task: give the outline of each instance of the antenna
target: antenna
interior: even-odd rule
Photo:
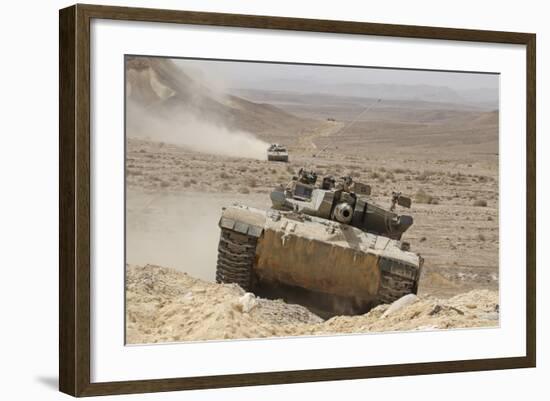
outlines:
[[[369,105],[362,111],[351,121],[346,125],[339,131],[336,134],[329,137],[330,141],[329,144],[325,145],[321,150],[319,153],[313,155],[313,157],[316,157],[323,153],[329,146],[333,144],[333,139],[337,136],[342,134],[348,129],[356,122],[357,122],[360,117],[368,111],[370,110],[376,105],[381,102],[382,98],[380,98],[373,102]]]

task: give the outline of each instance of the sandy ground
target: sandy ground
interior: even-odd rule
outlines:
[[[301,306],[287,304],[280,300],[265,300],[246,293],[238,285],[217,284],[198,279],[179,271],[151,265],[127,267],[126,301],[127,344],[146,343],[297,336],[420,330],[433,330],[474,327],[493,327],[498,325],[499,312],[498,293],[487,290],[475,290],[444,300],[428,296],[411,296],[407,305],[399,305],[400,300],[391,305],[380,305],[364,315],[354,316],[337,316],[325,321]]]

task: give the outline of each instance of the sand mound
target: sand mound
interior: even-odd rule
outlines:
[[[405,330],[418,330],[497,326],[499,317],[498,292],[484,290],[475,290],[443,301],[430,297],[421,297],[387,313],[389,305],[381,305],[362,316],[338,316],[325,321],[301,306],[287,304],[280,300],[265,300],[244,292],[238,285],[217,284],[196,279],[182,272],[158,266],[148,265],[142,267],[128,265],[126,275],[126,308],[127,344],[248,338],[325,334],[371,332]]]

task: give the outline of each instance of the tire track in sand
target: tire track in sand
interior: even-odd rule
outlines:
[[[310,131],[305,133],[298,141],[298,145],[299,149],[305,151],[318,150],[318,147],[315,143],[315,139],[324,137],[328,137],[337,134],[345,126],[344,122],[336,121],[327,121],[322,122],[319,126]]]

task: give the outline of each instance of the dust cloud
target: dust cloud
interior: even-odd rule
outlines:
[[[234,157],[250,158],[260,160],[265,159],[269,144],[244,131],[232,130],[226,127],[205,121],[198,118],[190,113],[173,111],[159,114],[151,112],[146,108],[135,105],[128,105],[127,114],[128,128],[127,133],[129,138],[149,140],[182,146],[197,152]]]
[[[134,264],[157,264],[174,268],[206,281],[214,281],[220,231],[218,224],[223,207],[235,202],[244,202],[257,207],[264,207],[265,197],[256,195],[224,194],[209,194],[190,192],[179,194],[146,194],[139,191],[130,190],[127,194],[126,217],[126,231],[127,263]]]
[[[127,248],[132,251],[127,253],[128,263],[156,263],[185,270],[194,277],[209,281],[214,281],[216,261],[217,256],[215,251],[219,237],[218,223],[221,212],[222,202],[216,199],[192,194],[184,197],[149,195],[140,194],[131,192],[128,197],[127,218]]]
[[[251,133],[230,127],[234,117],[232,108],[227,106],[230,99],[220,85],[212,85],[212,80],[198,74],[190,74],[190,71],[164,61],[146,59],[150,67],[141,71],[129,70],[127,77],[127,97],[126,110],[127,134],[129,138],[142,139],[179,145],[198,152],[217,155],[258,159],[264,159],[266,150],[269,144],[257,138]]]

